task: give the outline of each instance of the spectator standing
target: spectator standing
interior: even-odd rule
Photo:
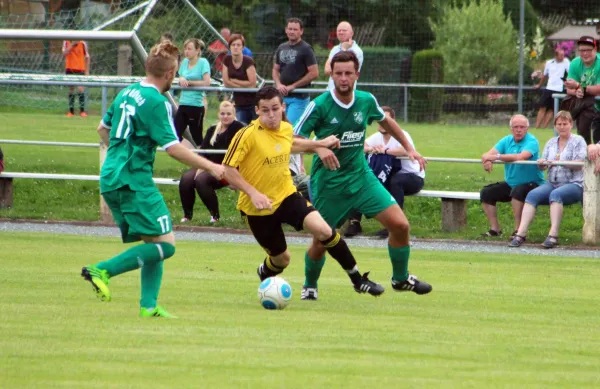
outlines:
[[[252,88],[256,87],[256,70],[254,62],[252,58],[242,54],[245,46],[245,41],[243,36],[239,34],[232,34],[228,43],[232,54],[226,56],[223,62],[223,81],[226,87],[235,88]],[[248,124],[257,117],[255,109],[255,98],[256,94],[253,92],[233,92],[233,99],[235,103],[236,119],[244,124]]]
[[[285,111],[287,118],[292,125],[296,123],[309,104],[310,99],[307,93],[295,93],[294,89],[310,87],[312,81],[319,76],[319,71],[316,58],[312,47],[302,39],[303,27],[302,21],[297,18],[289,18],[285,30],[289,42],[281,43],[276,52],[272,72],[272,76],[276,87],[282,95],[286,106]],[[300,154],[291,154],[290,159],[290,169],[294,177],[298,176],[303,177],[305,173],[303,159]],[[295,178],[295,183],[299,180]]]
[[[582,166],[547,165],[548,161],[564,161],[583,162],[586,156],[586,143],[582,136],[571,134],[573,119],[568,111],[560,111],[556,116],[554,123],[559,136],[550,139],[546,144],[541,158],[538,162],[538,169],[543,170],[548,169],[548,182],[530,191],[526,197],[520,224],[517,232],[508,246],[513,247],[518,247],[525,241],[529,225],[533,221],[538,205],[550,205],[550,214],[551,224],[550,231],[542,246],[549,249],[555,247],[558,243],[558,234],[563,212],[563,206],[581,202],[583,198],[583,173]]]
[[[4,169],[4,155],[1,148],[0,149],[0,172],[1,174]]]
[[[490,230],[481,236],[488,237],[502,236],[502,231],[498,221],[496,203],[501,202],[511,202],[514,216],[514,228],[513,237],[517,232],[520,223],[525,199],[528,193],[544,183],[543,173],[535,165],[523,164],[505,164],[504,181],[488,185],[483,188],[480,195],[483,210],[490,224]],[[495,146],[482,156],[483,169],[488,172],[492,171],[494,161],[512,162],[530,160],[539,160],[539,143],[535,136],[528,133],[529,123],[528,119],[522,115],[514,115],[510,121],[511,134],[501,139]]]
[[[535,88],[541,88],[546,80],[548,82],[546,88],[542,90],[541,97],[538,106],[538,112],[536,120],[536,128],[547,128],[553,115],[554,104],[553,93],[562,93],[564,89],[564,81],[567,76],[570,64],[569,59],[565,58],[564,50],[561,48],[556,48],[554,58],[547,61],[541,78]]]
[[[227,181],[215,178],[210,172],[196,169],[189,169],[182,177],[179,184],[179,190],[184,216],[181,220],[182,223],[190,221],[193,216],[193,210],[195,202],[195,190],[211,215],[210,223],[218,222],[220,218],[218,199],[216,191],[228,185]],[[219,114],[219,118],[217,124],[210,127],[207,131],[200,148],[204,150],[226,150],[237,132],[244,127],[244,124],[236,120],[234,108],[232,103],[228,101],[224,101],[220,103]],[[216,164],[221,164],[225,154],[206,154],[205,158]]]
[[[229,49],[225,43],[221,39],[217,39],[211,43],[208,48],[209,52],[216,56],[214,64],[214,72],[217,77],[221,78],[222,76],[223,61],[225,57],[228,53]],[[230,30],[225,27],[220,30],[221,36],[225,42],[229,42],[231,34]]]
[[[391,136],[382,126],[378,126],[378,131],[365,140],[364,150],[368,157],[369,166],[375,175],[394,198],[400,207],[404,210],[404,196],[417,194],[424,187],[425,171],[420,169],[418,161],[400,160],[395,157],[406,156],[407,152],[398,141]],[[357,212],[350,217],[350,222],[345,232],[345,237],[351,237],[363,232],[360,224],[361,214]],[[391,107],[383,105],[382,109],[387,117],[395,120],[395,112]],[[389,231],[385,228],[376,233],[377,237],[385,238],[389,237]],[[407,130],[402,130],[411,146],[416,150],[413,140]]]
[[[78,41],[64,41],[63,43],[62,52],[65,57],[65,75],[84,75],[89,76],[90,68],[90,57],[87,43],[82,40]],[[80,108],[80,117],[87,117],[87,113],[85,111],[85,92],[84,87],[80,86],[78,87],[78,96]],[[75,114],[75,100],[74,87],[70,86],[69,89],[68,99],[69,103],[69,112],[67,113],[67,117],[73,117]]]
[[[600,118],[598,114],[600,107],[600,102],[597,102],[593,99],[600,94],[600,57],[597,52],[597,44],[594,38],[587,36],[583,36],[577,41],[579,55],[570,63],[568,79],[565,83],[567,94],[583,100],[576,104],[577,112],[572,109],[570,111],[573,117],[577,122],[577,130],[579,135],[583,136],[587,144],[591,144],[600,141]]]
[[[205,95],[205,91],[194,91],[183,89],[181,95],[179,102],[180,104],[175,119],[175,126],[180,142],[183,134],[188,126],[193,140],[198,145],[202,144],[203,134],[203,121],[205,113],[204,103]],[[185,58],[181,63],[179,70],[179,85],[184,88],[196,86],[210,86],[210,66],[208,62],[205,58],[201,58],[202,51],[204,48],[204,42],[195,38],[185,40],[184,47],[184,54]]]
[[[339,40],[339,44],[333,47],[331,50],[325,65],[324,70],[326,74],[331,76],[331,60],[335,54],[341,51],[351,51],[355,53],[359,62],[359,72],[362,67],[364,56],[362,49],[358,46],[357,42],[353,40],[353,30],[351,24],[345,21],[341,21],[337,27],[336,31],[337,39]],[[334,86],[333,80],[330,76],[328,85],[328,89],[332,90]]]

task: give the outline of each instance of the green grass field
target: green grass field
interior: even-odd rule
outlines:
[[[302,246],[291,247],[293,260],[284,275],[293,287],[292,304],[284,311],[266,311],[260,307],[255,293],[259,283],[254,270],[264,253],[257,245],[179,242],[176,255],[167,261],[160,301],[180,319],[138,319],[139,271],[128,273],[111,280],[113,302],[101,303],[79,275],[81,266],[110,257],[125,249],[118,239],[2,232],[0,240],[3,250],[1,275],[0,388],[324,388],[397,387],[462,388],[598,388],[600,359],[600,296],[597,285],[600,274],[600,262],[591,259],[413,251],[410,270],[434,285],[434,291],[426,296],[393,292],[390,287],[380,298],[356,294],[334,260],[324,268],[318,302],[300,302],[299,292],[303,278]],[[384,249],[353,249],[363,270],[371,270],[373,278],[389,286],[390,265]]]
[[[15,183],[15,203],[12,209],[0,211],[0,217],[11,218],[30,218],[50,220],[99,220],[98,182],[65,181],[49,181],[17,179]],[[478,158],[508,132],[508,127],[409,124],[404,126],[410,133],[422,155],[432,157]],[[68,118],[58,114],[36,113],[32,114],[0,112],[0,121],[3,126],[0,138],[11,139],[80,142],[97,142],[98,138],[95,130],[100,119],[98,116]],[[7,171],[55,173],[98,174],[98,154],[96,149],[82,148],[11,145],[2,145],[5,155]],[[475,238],[488,229],[487,221],[477,201],[468,202],[468,227],[462,231],[450,234],[441,230],[440,199],[410,198],[406,200],[405,210],[410,221],[413,235],[425,238]],[[436,190],[479,191],[483,185],[503,180],[503,168],[499,165],[491,175],[485,173],[479,164],[449,163],[432,162],[428,165],[425,189]],[[581,243],[581,231],[583,224],[581,205],[565,207],[565,215],[561,231],[561,244]],[[235,207],[237,193],[222,189],[219,193],[222,219],[220,225],[227,227],[244,228]],[[163,153],[159,153],[155,167],[155,176],[179,178],[186,169]],[[543,241],[549,230],[548,207],[541,207],[531,227],[527,240],[535,242]],[[176,222],[182,217],[177,186],[161,186],[161,190]],[[512,211],[509,204],[500,204],[499,213],[504,231],[509,234],[513,229]],[[210,217],[203,205],[197,200],[193,225],[208,225]],[[552,135],[552,130],[531,130],[543,146]],[[370,221],[363,224],[368,234],[379,229],[377,222]],[[206,124],[214,121],[215,110],[211,110]],[[373,125],[369,132],[376,131]],[[310,167],[310,156],[306,163]]]

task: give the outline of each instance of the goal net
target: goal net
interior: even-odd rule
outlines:
[[[38,39],[3,39],[2,31],[18,30],[93,31],[133,31],[147,53],[163,34],[170,33],[175,43],[181,48],[185,40],[193,37],[201,39],[208,45],[222,37],[188,0],[151,0],[147,1],[131,0],[87,1],[74,2],[66,0],[50,2],[43,1],[11,2],[12,8],[0,15],[0,76],[5,79],[34,79],[38,75],[52,75],[54,80],[58,80],[65,75],[65,60],[62,54],[63,39],[45,39],[42,34]],[[86,40],[91,60],[89,81],[99,80],[106,81],[106,76],[120,76],[127,82],[144,74],[143,62],[132,48],[129,41],[90,40]],[[50,110],[65,113],[68,105],[68,87],[53,85],[0,85],[0,106]],[[101,112],[101,88],[86,88],[87,111]],[[214,73],[215,56],[206,49],[202,54],[210,63]],[[108,92],[109,102],[118,90],[112,87]],[[76,7],[69,8],[71,3],[81,3]]]

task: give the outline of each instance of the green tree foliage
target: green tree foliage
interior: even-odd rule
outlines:
[[[438,121],[443,109],[444,96],[442,91],[438,89],[424,88],[412,88],[410,96],[410,120],[420,122],[424,121],[429,122],[434,122]],[[443,56],[440,51],[433,49],[429,49],[416,52],[412,58],[411,73],[411,83],[419,83],[444,84],[444,73]]]
[[[470,84],[487,83],[493,78],[497,79],[506,74],[512,74],[518,70],[517,35],[509,18],[505,16],[502,7],[502,3],[492,0],[481,0],[477,2],[473,1],[463,6],[448,6],[444,11],[444,15],[439,23],[431,24],[436,37],[434,46],[443,54],[444,59],[445,81],[454,84]]]

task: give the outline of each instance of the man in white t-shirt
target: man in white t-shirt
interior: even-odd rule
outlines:
[[[546,62],[543,74],[538,84],[533,87],[537,88],[541,88],[545,81],[548,81],[546,88],[542,92],[538,107],[539,108],[536,120],[536,128],[547,128],[553,117],[553,113],[554,101],[552,97],[552,93],[562,93],[565,80],[569,69],[570,63],[569,59],[565,58],[564,50],[560,48],[556,48],[554,58]]]
[[[377,132],[366,139],[364,149],[368,155],[369,165],[374,173],[394,198],[400,207],[404,210],[404,196],[417,194],[424,187],[425,171],[420,169],[418,161],[400,160],[395,157],[405,156],[406,152],[399,142],[395,139],[380,126]],[[356,212],[349,218],[350,222],[345,232],[345,237],[351,237],[363,232],[360,224],[361,214]],[[395,119],[395,112],[391,107],[381,106],[386,116]],[[384,228],[376,233],[377,237],[387,238],[389,234]],[[402,130],[411,145],[416,149],[413,141],[407,130]]]
[[[362,49],[361,50],[356,41],[352,40],[353,34],[353,30],[351,24],[345,21],[341,21],[337,27],[336,34],[340,44],[333,47],[326,62],[324,69],[325,73],[331,76],[331,71],[332,71],[330,63],[334,55],[341,51],[351,51],[355,53],[359,61],[359,71],[361,70],[364,57]],[[332,79],[330,76],[328,87],[330,90],[334,88],[334,84]],[[355,87],[356,89],[356,82]]]

